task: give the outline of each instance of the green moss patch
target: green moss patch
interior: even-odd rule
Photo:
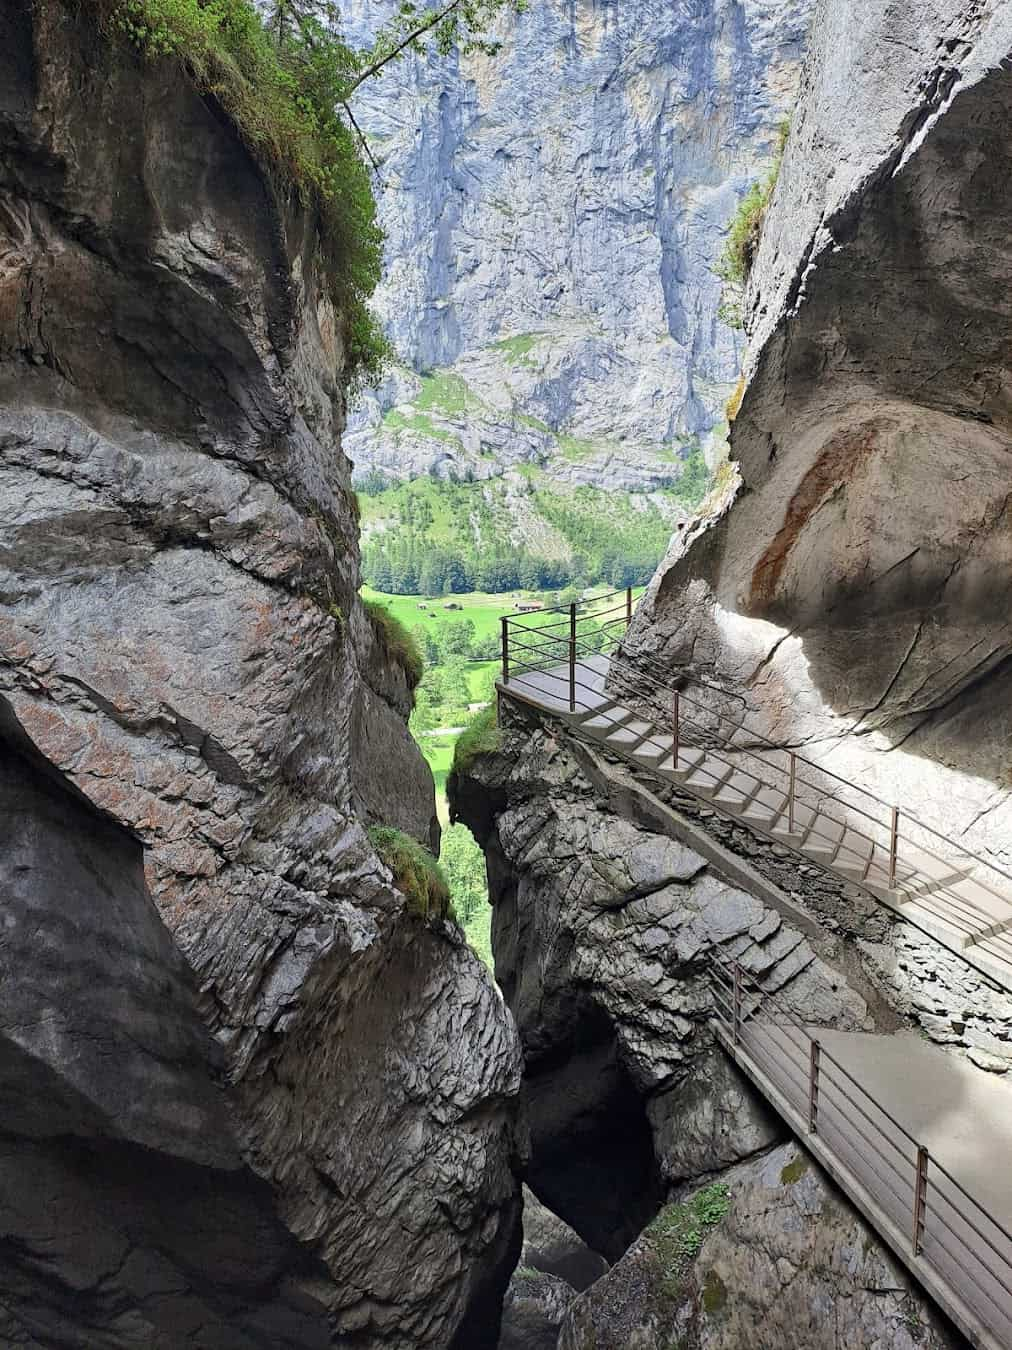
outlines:
[[[677,1298],[681,1292],[685,1272],[700,1250],[707,1233],[717,1226],[730,1210],[730,1197],[728,1187],[720,1183],[714,1183],[701,1189],[684,1202],[665,1206],[645,1231],[663,1268],[663,1288],[670,1297]]]
[[[727,1288],[714,1269],[707,1272],[702,1291],[701,1300],[704,1311],[711,1316],[720,1312],[727,1302]]]
[[[426,920],[453,917],[449,888],[444,873],[433,855],[413,838],[392,827],[374,826],[368,830],[369,838],[378,855],[393,874],[394,885],[407,896],[409,911]]]
[[[781,1171],[780,1178],[782,1184],[793,1185],[803,1177],[809,1170],[810,1165],[808,1159],[799,1153],[793,1160],[785,1165]]]
[[[497,722],[497,711],[494,703],[473,717],[469,725],[456,741],[452,766],[452,774],[457,775],[466,772],[480,754],[494,753],[501,747],[501,735]]]

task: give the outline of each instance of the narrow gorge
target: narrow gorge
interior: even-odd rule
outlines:
[[[25,1350],[1008,1350],[1012,1334],[1012,859],[1009,855],[1010,255],[1012,4],[1002,0],[701,0],[678,4],[491,0],[446,9],[236,0],[3,0],[0,35],[0,1344]]]

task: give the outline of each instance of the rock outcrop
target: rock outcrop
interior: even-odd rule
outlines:
[[[803,1151],[796,1144],[786,1144],[725,1172],[703,1191],[665,1209],[608,1275],[577,1301],[566,1316],[558,1342],[559,1350],[732,1350],[753,1344],[765,1350],[839,1350],[843,1347],[882,1350],[965,1350],[966,1343],[935,1315],[909,1277]]]
[[[326,1282],[326,1269],[280,1222],[271,1188],[244,1163],[220,1083],[221,1057],[200,1016],[195,982],[145,889],[142,845],[34,756],[0,699],[0,884],[4,905],[4,935],[0,958],[0,1087],[4,1115],[0,1145],[0,1284],[0,1340],[9,1347],[174,1347],[325,1347],[330,1343],[325,1307],[311,1293]]]
[[[733,955],[807,1020],[845,1027],[869,1027],[890,1016],[857,971],[857,987],[827,961],[839,956],[839,946],[786,902],[782,911],[728,881],[694,849],[656,824],[637,821],[602,785],[602,765],[551,730],[512,714],[500,753],[477,758],[467,777],[450,780],[451,805],[472,828],[486,852],[493,913],[492,936],[497,978],[515,1015],[525,1051],[524,1093],[531,1134],[530,1186],[541,1199],[608,1260],[617,1260],[657,1210],[671,1187],[736,1162],[775,1141],[782,1130],[711,1037],[709,959],[714,951]]]
[[[1007,222],[1009,202],[1012,19],[1006,6],[938,3],[826,3],[818,6],[801,98],[751,278],[747,386],[730,442],[743,480],[734,504],[679,537],[639,611],[629,646],[642,658],[717,680],[768,736],[820,760],[969,845],[1009,862],[1008,699],[1012,637],[1008,619],[1010,422]]]
[[[431,777],[406,730],[407,688],[359,605],[357,527],[340,435],[343,418],[341,329],[319,275],[313,216],[274,190],[214,101],[200,98],[176,65],[148,63],[98,31],[89,5],[15,0],[0,16],[0,690],[28,740],[88,801],[142,841],[152,899],[199,983],[201,1016],[223,1051],[233,1129],[245,1157],[270,1187],[290,1246],[301,1240],[334,1335],[345,1345],[411,1348],[494,1345],[500,1296],[519,1247],[517,1047],[513,1024],[488,976],[455,929],[414,920],[369,844],[364,825],[383,818],[428,841],[436,831]],[[124,1345],[112,1323],[88,1344]]]
[[[885,1248],[825,1181],[815,1179],[800,1230],[790,1204],[769,1199],[766,1155],[785,1132],[713,1037],[711,967],[713,956],[734,958],[800,1022],[848,1030],[898,1031],[908,1016],[946,1041],[932,998],[951,1001],[959,984],[944,961],[902,946],[905,929],[877,928],[875,941],[856,943],[845,919],[853,901],[823,892],[819,877],[777,872],[785,863],[700,807],[643,782],[593,748],[573,739],[552,718],[504,701],[500,708],[501,745],[449,781],[451,805],[481,841],[488,865],[497,978],[516,1017],[525,1052],[524,1096],[531,1130],[530,1187],[614,1265],[567,1313],[559,1344],[571,1350],[625,1346],[664,1350],[671,1344],[736,1346],[797,1277],[797,1307],[787,1298],[765,1345],[774,1350],[802,1343],[814,1308],[827,1308],[852,1278],[847,1317],[813,1344],[844,1347],[857,1324],[868,1326],[869,1344],[889,1344],[890,1329],[917,1318],[934,1327],[929,1303],[897,1270]],[[745,1195],[739,1214],[743,1236],[734,1281],[742,1290],[736,1319],[698,1320],[706,1279],[671,1291],[649,1227],[668,1200],[680,1201],[703,1177]],[[890,1272],[879,1307],[860,1281],[873,1270]],[[768,1254],[770,1264],[749,1293],[750,1245]],[[862,919],[872,932],[878,908],[869,899]],[[864,1253],[856,1264],[849,1254],[853,1242]],[[938,1346],[958,1343],[939,1330]]]
[[[360,472],[377,467],[395,479],[432,472],[482,479],[526,463],[543,463],[552,483],[642,491],[676,482],[689,445],[709,447],[740,365],[741,339],[718,318],[721,287],[711,270],[739,196],[767,165],[778,127],[794,100],[812,0],[712,0],[686,7],[645,0],[630,6],[549,0],[503,20],[497,57],[410,58],[360,89],[355,109],[381,163],[379,200],[390,262],[380,301],[390,336],[407,365],[356,412],[347,446]],[[353,0],[341,7],[345,29],[356,38],[372,32],[384,6]],[[455,383],[449,391],[423,390],[416,375],[437,367]]]

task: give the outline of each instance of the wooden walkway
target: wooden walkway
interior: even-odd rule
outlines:
[[[784,1013],[733,963],[713,962],[715,1022],[722,1043],[771,1104],[968,1340],[980,1350],[1008,1350],[1012,1342],[1012,1175],[1006,1163],[1012,1153],[1012,1088],[910,1033],[892,1036],[838,1031],[802,1025]]]

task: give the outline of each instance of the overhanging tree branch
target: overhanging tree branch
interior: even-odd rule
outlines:
[[[435,13],[430,19],[413,30],[388,53],[372,62],[366,69],[359,74],[346,91],[345,97],[349,97],[363,82],[374,75],[387,64],[396,58],[415,41],[433,28],[462,4],[464,0],[452,0],[442,10]]]

